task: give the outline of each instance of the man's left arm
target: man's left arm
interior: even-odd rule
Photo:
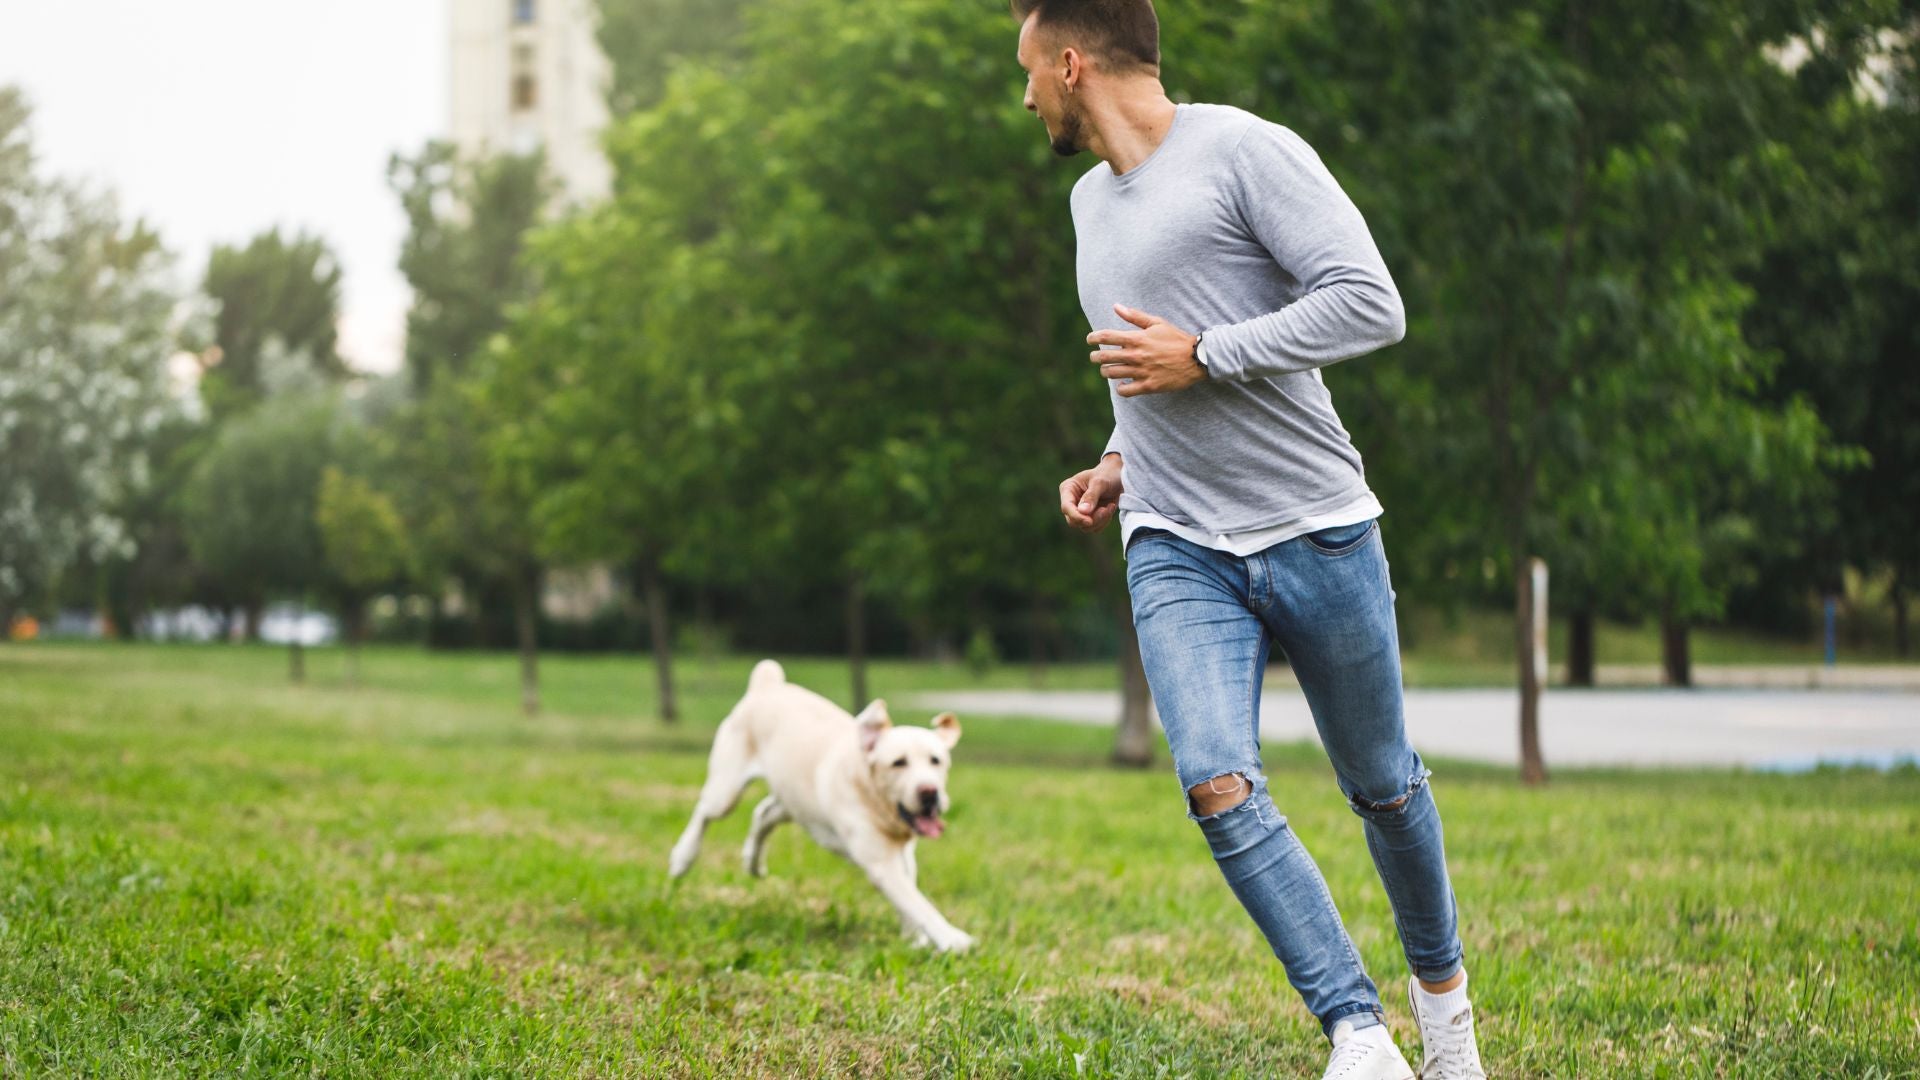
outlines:
[[[1259,122],[1245,136],[1235,153],[1236,197],[1245,222],[1281,267],[1302,284],[1304,295],[1284,308],[1238,323],[1207,328],[1204,335],[1204,357],[1210,378],[1245,381],[1307,371],[1361,355],[1402,340],[1405,330],[1404,309],[1398,292],[1362,216],[1312,149],[1292,130]]]

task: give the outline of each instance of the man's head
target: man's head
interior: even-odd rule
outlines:
[[[1088,148],[1087,97],[1101,93],[1106,85],[1142,75],[1157,76],[1159,67],[1159,26],[1151,0],[1012,0],[1012,13],[1022,23],[1017,56],[1028,77],[1024,105],[1044,121],[1054,151],[1069,157]]]

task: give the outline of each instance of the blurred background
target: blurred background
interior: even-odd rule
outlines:
[[[524,708],[538,710],[541,652],[644,653],[659,697],[637,706],[675,717],[675,658],[774,653],[846,657],[848,683],[822,692],[861,701],[869,656],[1027,667],[1037,688],[1059,664],[1104,665],[1121,696],[1118,757],[1144,761],[1148,719],[1114,531],[1086,539],[1060,525],[1056,485],[1094,462],[1112,422],[1104,384],[1085,365],[1066,192],[1092,159],[1057,160],[1022,103],[1013,24],[1002,4],[923,0],[474,0],[294,4],[0,3],[0,627],[7,637],[280,643],[301,679],[306,646],[517,651]],[[1412,684],[1520,688],[1524,717],[1541,683],[1918,688],[1909,625],[1920,554],[1920,96],[1912,0],[1714,0],[1654,5],[1163,1],[1164,82],[1175,100],[1237,104],[1305,135],[1363,211],[1408,304],[1406,342],[1325,373],[1382,502]]]

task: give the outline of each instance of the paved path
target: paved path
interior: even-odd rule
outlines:
[[[1697,688],[1757,689],[1818,689],[1897,690],[1920,693],[1920,664],[1846,664],[1835,666],[1784,664],[1752,665],[1724,664],[1695,664],[1691,672]],[[1661,687],[1663,680],[1659,665],[1600,665],[1596,669],[1596,681],[1603,687]],[[1564,664],[1556,669],[1556,678],[1564,677]]]
[[[1548,765],[1731,765],[1794,770],[1822,761],[1886,763],[1920,757],[1920,692],[1860,690],[1601,690],[1551,690],[1543,701],[1542,744]],[[1516,690],[1410,690],[1407,695],[1408,726],[1415,746],[1425,754],[1507,764],[1518,761]],[[976,715],[1017,715],[1093,724],[1112,724],[1120,708],[1118,692],[1071,691],[957,690],[916,694],[913,704]],[[1316,739],[1310,713],[1292,681],[1275,680],[1262,692],[1262,737],[1273,740]]]

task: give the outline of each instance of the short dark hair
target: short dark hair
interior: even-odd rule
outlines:
[[[1063,31],[1091,54],[1122,68],[1137,66],[1159,67],[1160,61],[1158,20],[1151,0],[1010,0],[1014,17],[1023,22],[1035,12],[1040,13],[1036,25]]]

